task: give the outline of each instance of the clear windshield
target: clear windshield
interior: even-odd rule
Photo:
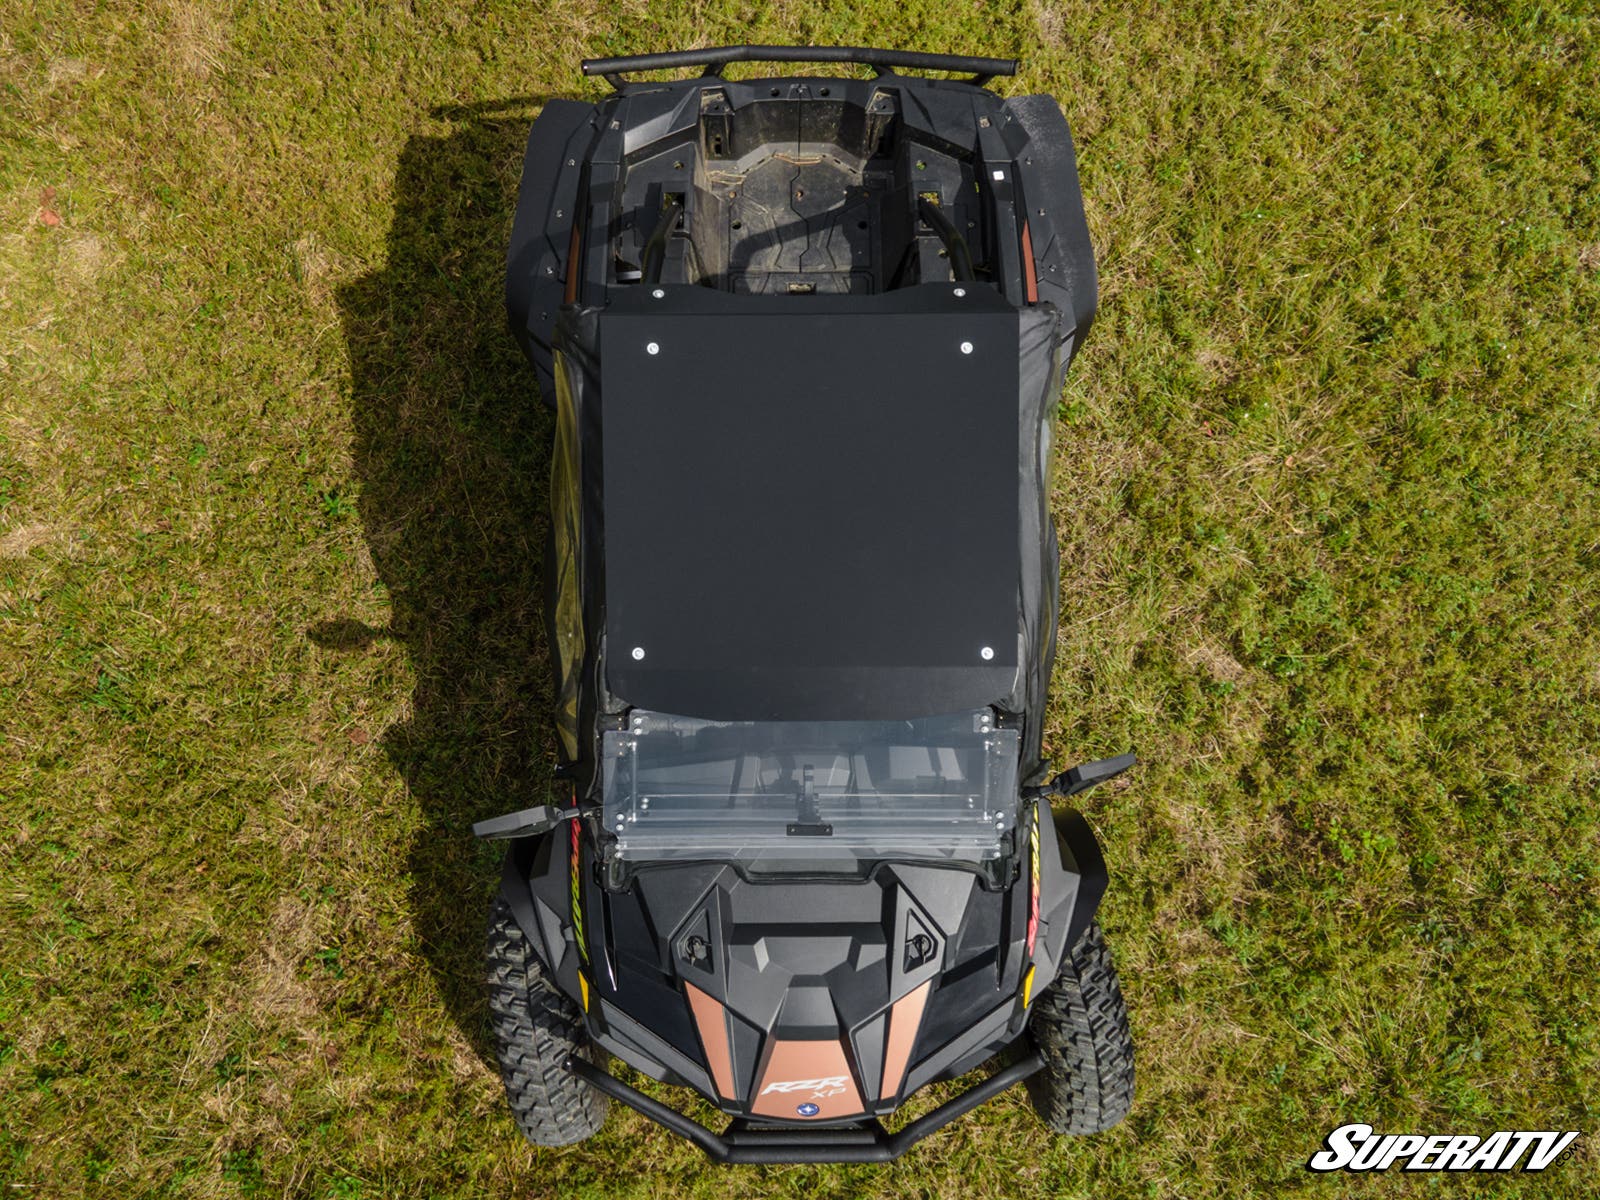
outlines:
[[[996,728],[988,710],[908,721],[880,722],[717,722],[635,710],[627,729],[603,734],[604,823],[616,839],[612,853],[626,861],[696,858],[736,859],[762,871],[849,868],[867,859],[952,859],[979,864],[997,859],[1017,814],[1018,732]]]

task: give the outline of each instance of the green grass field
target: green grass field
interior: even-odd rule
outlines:
[[[1585,5],[1167,5],[671,3],[418,6],[0,3],[0,1180],[7,1196],[581,1197],[1192,1197],[1492,1194],[1591,1197],[1600,1187],[1600,424],[1600,26]],[[1101,315],[1063,396],[1054,488],[1063,546],[1063,621],[1047,743],[1059,763],[1137,748],[1145,765],[1084,799],[1114,871],[1102,917],[1119,960],[1140,1056],[1134,1115],[1107,1136],[1053,1142],[1013,1092],[892,1167],[726,1169],[625,1111],[591,1144],[535,1152],[515,1132],[488,1061],[478,956],[498,856],[469,837],[472,820],[542,798],[554,750],[536,600],[549,421],[503,324],[501,262],[527,128],[544,97],[601,95],[576,69],[582,55],[745,41],[848,43],[1023,56],[1024,72],[997,89],[1056,93],[1073,121],[1102,279]],[[1541,1178],[1313,1177],[1302,1166],[1331,1127],[1349,1120],[1403,1133],[1581,1128],[1579,1147]]]

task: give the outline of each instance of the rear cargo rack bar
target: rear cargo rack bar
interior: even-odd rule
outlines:
[[[623,72],[704,67],[706,75],[719,76],[718,68],[729,63],[750,61],[860,64],[875,68],[880,75],[898,68],[925,71],[945,71],[972,74],[971,84],[982,87],[995,77],[1015,75],[1018,60],[1012,59],[926,53],[862,47],[745,45],[582,60],[581,69],[586,76],[603,76],[618,92],[630,85]]]
[[[1036,1050],[890,1135],[875,1118],[850,1127],[760,1127],[736,1118],[721,1135],[612,1076],[606,1070],[575,1054],[566,1060],[564,1068],[602,1092],[694,1143],[716,1162],[734,1164],[847,1163],[893,1161],[919,1141],[1041,1069],[1045,1061]]]

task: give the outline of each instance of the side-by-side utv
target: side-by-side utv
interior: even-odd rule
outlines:
[[[532,127],[507,267],[510,322],[555,413],[546,619],[557,689],[560,801],[480,823],[479,835],[510,840],[488,938],[490,1001],[508,1098],[523,1133],[543,1146],[592,1136],[615,1098],[728,1162],[883,1161],[1022,1079],[1041,1118],[1058,1133],[1103,1131],[1129,1111],[1134,1068],[1125,1005],[1095,914],[1107,881],[1100,848],[1082,815],[1050,803],[1127,769],[1131,754],[1050,776],[1040,746],[1057,629],[1058,553],[1046,490],[1063,373],[1095,316],[1096,278],[1068,126],[1051,96],[999,97],[983,86],[1013,61],[847,48],[736,47],[584,62],[615,88],[602,102],[550,101]],[[718,1133],[612,1075],[611,1055],[650,1078],[693,1089],[731,1119]],[[989,1064],[992,1074],[893,1134],[880,1123],[918,1089]],[[723,65],[743,60],[864,64],[874,77],[724,78]],[[643,82],[628,73],[703,67],[693,78]]]

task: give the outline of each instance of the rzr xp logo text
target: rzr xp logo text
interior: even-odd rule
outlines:
[[[810,1092],[813,1098],[818,1099],[841,1094],[845,1091],[848,1081],[848,1077],[827,1077],[815,1079],[780,1081],[769,1083],[760,1094]]]
[[[1485,1172],[1490,1171],[1543,1171],[1578,1137],[1578,1131],[1497,1131],[1482,1139],[1473,1135],[1378,1134],[1367,1124],[1347,1124],[1334,1129],[1325,1140],[1323,1150],[1312,1156],[1306,1166],[1313,1171],[1381,1171],[1395,1167],[1409,1171]]]

